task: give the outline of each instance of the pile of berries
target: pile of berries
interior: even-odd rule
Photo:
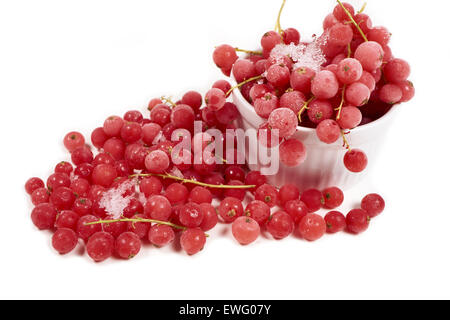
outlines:
[[[345,167],[352,172],[361,172],[366,168],[368,160],[363,150],[351,149],[345,136],[354,128],[372,122],[387,113],[393,105],[409,101],[413,98],[415,91],[413,84],[409,81],[410,67],[406,61],[394,57],[389,46],[391,34],[385,27],[373,27],[371,18],[361,10],[356,12],[352,5],[339,1],[332,13],[327,16],[323,23],[323,33],[309,42],[302,42],[299,32],[295,28],[281,29],[279,17],[276,30],[266,32],[261,39],[261,51],[242,50],[228,45],[218,46],[214,51],[213,60],[226,76],[232,75],[246,100],[253,105],[256,113],[266,121],[260,128],[260,141],[264,146],[277,147],[266,141],[266,137],[276,135],[278,139],[273,139],[280,144],[280,159],[286,165],[292,167],[299,165],[306,159],[306,151],[301,141],[292,139],[298,126],[315,128],[317,136],[323,143],[332,144],[342,138],[348,151],[344,158]],[[223,106],[225,96],[214,90],[209,93],[211,97],[207,107],[216,110]],[[248,53],[245,58],[239,58],[236,51]]]
[[[322,237],[326,232],[331,234],[346,230],[356,235],[368,229],[370,219],[380,214],[385,206],[383,198],[376,194],[367,195],[361,202],[361,208],[350,211],[346,217],[338,211],[331,211],[324,218],[314,213],[323,208],[333,210],[339,207],[344,201],[344,193],[336,186],[322,191],[313,189],[302,192],[294,185],[288,183],[279,189],[269,184],[264,176],[257,171],[248,171],[244,166],[223,164],[210,172],[187,167],[178,175],[153,173],[146,165],[154,150],[170,152],[163,141],[148,146],[142,141],[144,128],[155,123],[137,117],[129,122],[122,121],[121,127],[114,136],[107,134],[111,119],[118,123],[119,116],[105,120],[105,125],[92,131],[91,141],[99,150],[95,157],[80,133],[70,132],[64,140],[66,146],[71,152],[72,164],[64,161],[57,164],[46,182],[35,177],[26,181],[25,188],[35,206],[31,214],[32,221],[38,229],[54,231],[52,242],[54,249],[61,254],[67,254],[76,248],[80,238],[85,244],[88,255],[96,262],[101,262],[112,256],[124,259],[130,259],[138,254],[143,244],[147,243],[159,247],[167,246],[177,238],[186,254],[193,255],[203,249],[207,238],[206,232],[214,228],[219,222],[232,224],[232,234],[240,244],[247,245],[255,241],[262,231],[267,231],[274,239],[281,240],[295,232],[305,240],[314,241]],[[141,129],[140,140],[130,143],[125,142],[122,134],[131,123],[136,124]],[[122,152],[106,153],[112,140],[116,146],[123,145]],[[248,192],[254,199],[244,207],[243,200]],[[125,118],[131,114],[138,116],[137,110],[126,113]],[[133,151],[138,150],[143,154],[138,157]],[[218,205],[213,207],[214,199]],[[176,167],[171,162],[172,170]]]
[[[335,210],[344,202],[344,193],[335,186],[322,191],[313,189],[302,192],[294,185],[272,186],[260,172],[247,169],[239,150],[235,148],[236,137],[229,135],[240,115],[236,106],[227,100],[233,88],[226,80],[218,80],[204,96],[195,91],[186,92],[176,103],[165,97],[152,99],[148,105],[149,117],[136,110],[127,111],[122,117],[110,116],[90,134],[91,145],[80,132],[70,132],[62,139],[72,161],[59,162],[45,182],[39,178],[30,178],[24,186],[34,206],[30,216],[37,229],[54,231],[51,244],[59,254],[68,254],[82,241],[85,245],[87,254],[98,263],[113,256],[126,259],[136,256],[144,243],[163,248],[177,240],[185,252],[191,256],[202,250],[208,237],[206,233],[220,223],[232,224],[232,234],[240,244],[246,245],[255,241],[262,232],[269,232],[274,239],[283,239],[294,233],[309,241],[317,240],[327,233],[336,233],[344,230],[356,234],[366,231],[370,220],[384,211],[385,203],[381,196],[372,193],[363,198],[360,208],[351,211],[345,216],[337,211],[331,211],[323,218],[316,213],[321,209]],[[345,4],[346,11],[336,7],[334,14],[326,18],[325,42],[317,42],[326,54],[325,66],[316,71],[303,67],[294,69],[292,60],[284,55],[282,64],[271,55],[282,40],[294,47],[300,43],[300,34],[294,29],[279,30],[265,34],[262,42],[263,52],[238,61],[235,51],[223,45],[215,50],[214,59],[226,74],[233,72],[239,87],[261,116],[262,111],[269,120],[263,127],[268,130],[279,128],[281,160],[291,166],[299,164],[306,154],[302,142],[289,138],[295,131],[302,111],[308,110],[308,119],[300,124],[316,124],[319,137],[330,144],[333,129],[351,129],[361,123],[351,122],[363,99],[353,107],[348,104],[363,91],[368,104],[360,110],[384,105],[387,95],[391,104],[412,98],[412,90],[406,90],[407,64],[389,58],[387,43],[378,44],[384,29],[371,28],[368,18],[361,13],[354,15],[351,7]],[[364,42],[346,19],[348,11],[374,42]],[[355,150],[347,156],[346,165],[354,171],[360,170],[363,157]],[[330,108],[340,89],[344,98],[337,113],[341,117],[336,121],[330,119],[336,112]],[[212,127],[222,133],[221,150],[217,150],[216,137],[207,133]],[[346,59],[342,52],[347,45],[350,54],[355,51],[355,59]],[[375,47],[384,52],[375,59],[372,55]],[[402,91],[401,97],[391,94],[394,87]],[[383,68],[384,78],[376,78]],[[376,91],[382,102],[374,99]],[[373,80],[373,86],[367,87],[369,80]]]

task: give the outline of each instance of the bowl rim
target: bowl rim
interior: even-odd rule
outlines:
[[[356,133],[366,131],[371,129],[376,126],[382,125],[382,124],[391,120],[394,116],[398,109],[401,104],[394,104],[388,112],[381,117],[371,122],[355,128],[349,130],[353,133]],[[248,112],[252,113],[256,117],[261,118],[264,122],[268,120],[262,118],[257,115],[255,110],[253,106],[244,98],[239,88],[237,88],[232,91],[232,95],[239,100],[240,104],[246,108]],[[312,133],[317,130],[314,128],[309,128],[301,126],[297,126],[297,131],[308,133]],[[231,83],[232,87],[235,87],[237,84],[233,74],[230,75]]]

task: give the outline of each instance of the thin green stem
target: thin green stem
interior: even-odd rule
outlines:
[[[352,15],[346,8],[340,0],[337,0],[337,1],[349,18],[350,20],[355,26],[365,41],[366,42],[368,42],[368,40],[366,36],[358,24],[357,24]]]
[[[184,183],[192,184],[209,188],[224,189],[251,189],[256,187],[256,185],[219,185],[209,184],[190,179],[187,179],[175,176],[168,174],[155,174],[150,173],[146,174],[138,174],[130,175],[129,178],[144,177],[148,177],[153,176],[160,177],[164,179],[170,179],[178,181],[180,181]]]
[[[283,1],[278,14],[276,23],[275,27],[275,31],[279,33],[282,38],[283,38],[283,31],[281,27],[281,15],[285,5],[286,1],[287,0],[283,0]]]
[[[171,99],[171,97],[162,96],[160,99],[164,102],[168,104],[173,108],[176,107],[176,103],[174,103]]]
[[[345,92],[347,85],[344,85],[342,90],[342,94],[341,101],[339,107],[334,110],[338,111],[336,118],[336,120],[339,120],[341,116],[341,112],[344,104],[345,102]]]
[[[262,56],[263,53],[260,51],[255,51],[247,50],[236,47],[235,46],[235,51],[240,52],[241,52],[253,55],[258,55]]]
[[[315,98],[313,95],[309,100],[304,103],[302,108],[301,109],[298,114],[298,119],[301,124],[302,121],[302,114],[307,110],[309,105]]]
[[[343,147],[344,147],[349,151],[351,151],[351,148],[347,138],[346,139],[346,135],[350,133],[351,132],[345,132],[342,130],[341,129],[341,133],[343,140]]]
[[[247,83],[258,80],[262,79],[263,77],[262,75],[258,75],[260,76],[253,77],[246,80],[240,83],[228,90],[228,92],[226,94],[227,98],[232,92],[232,91],[236,89],[241,87]]]

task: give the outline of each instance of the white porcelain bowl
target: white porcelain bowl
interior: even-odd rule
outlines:
[[[307,160],[298,167],[290,168],[280,163],[279,174],[268,176],[269,182],[279,187],[287,183],[293,183],[303,190],[314,188],[321,190],[328,187],[337,186],[344,190],[352,188],[360,182],[372,171],[374,161],[378,155],[388,130],[398,112],[399,105],[392,108],[381,118],[368,124],[353,129],[347,137],[352,149],[360,149],[365,152],[369,160],[368,166],[363,173],[353,173],[347,170],[343,163],[343,158],[346,152],[342,139],[331,145],[325,144],[318,139],[314,129],[307,128],[298,126],[296,134],[292,137],[301,140],[307,149]],[[233,100],[242,116],[239,125],[245,130],[252,128],[257,129],[265,120],[257,115],[252,105],[245,100],[240,91],[236,89],[232,94]],[[253,141],[246,146],[246,157],[248,161],[248,154],[255,154],[257,144]],[[248,164],[251,170],[260,170],[262,166],[259,162],[255,165]]]

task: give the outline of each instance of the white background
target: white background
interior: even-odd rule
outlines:
[[[241,247],[232,239],[228,226],[219,226],[208,241],[204,251],[192,258],[170,248],[161,250],[146,248],[132,261],[111,260],[102,264],[93,264],[81,250],[64,257],[58,256],[51,247],[49,233],[36,231],[29,217],[32,207],[23,187],[25,180],[32,176],[47,177],[57,162],[69,159],[60,142],[67,131],[76,129],[87,135],[109,115],[121,115],[130,108],[143,109],[150,98],[165,94],[177,97],[188,89],[206,91],[213,81],[222,77],[213,64],[211,55],[215,45],[227,43],[246,48],[256,48],[263,32],[273,28],[280,1],[243,0],[167,1],[47,1],[1,1],[0,6],[0,53],[1,167],[0,298],[105,298],[194,299],[231,298],[242,299],[385,298],[450,298],[450,267],[449,156],[449,79],[448,4],[443,1],[370,1],[367,10],[376,25],[386,25],[393,34],[392,45],[395,56],[407,59],[412,66],[417,95],[413,101],[403,106],[370,179],[347,194],[347,210],[368,192],[379,192],[387,198],[387,208],[364,235],[356,237],[345,234],[327,236],[313,244],[292,237],[280,242],[261,239],[250,247]],[[321,32],[322,18],[335,7],[333,1],[288,1],[282,20],[282,27],[297,27],[304,36]],[[363,1],[352,1],[358,8]]]

